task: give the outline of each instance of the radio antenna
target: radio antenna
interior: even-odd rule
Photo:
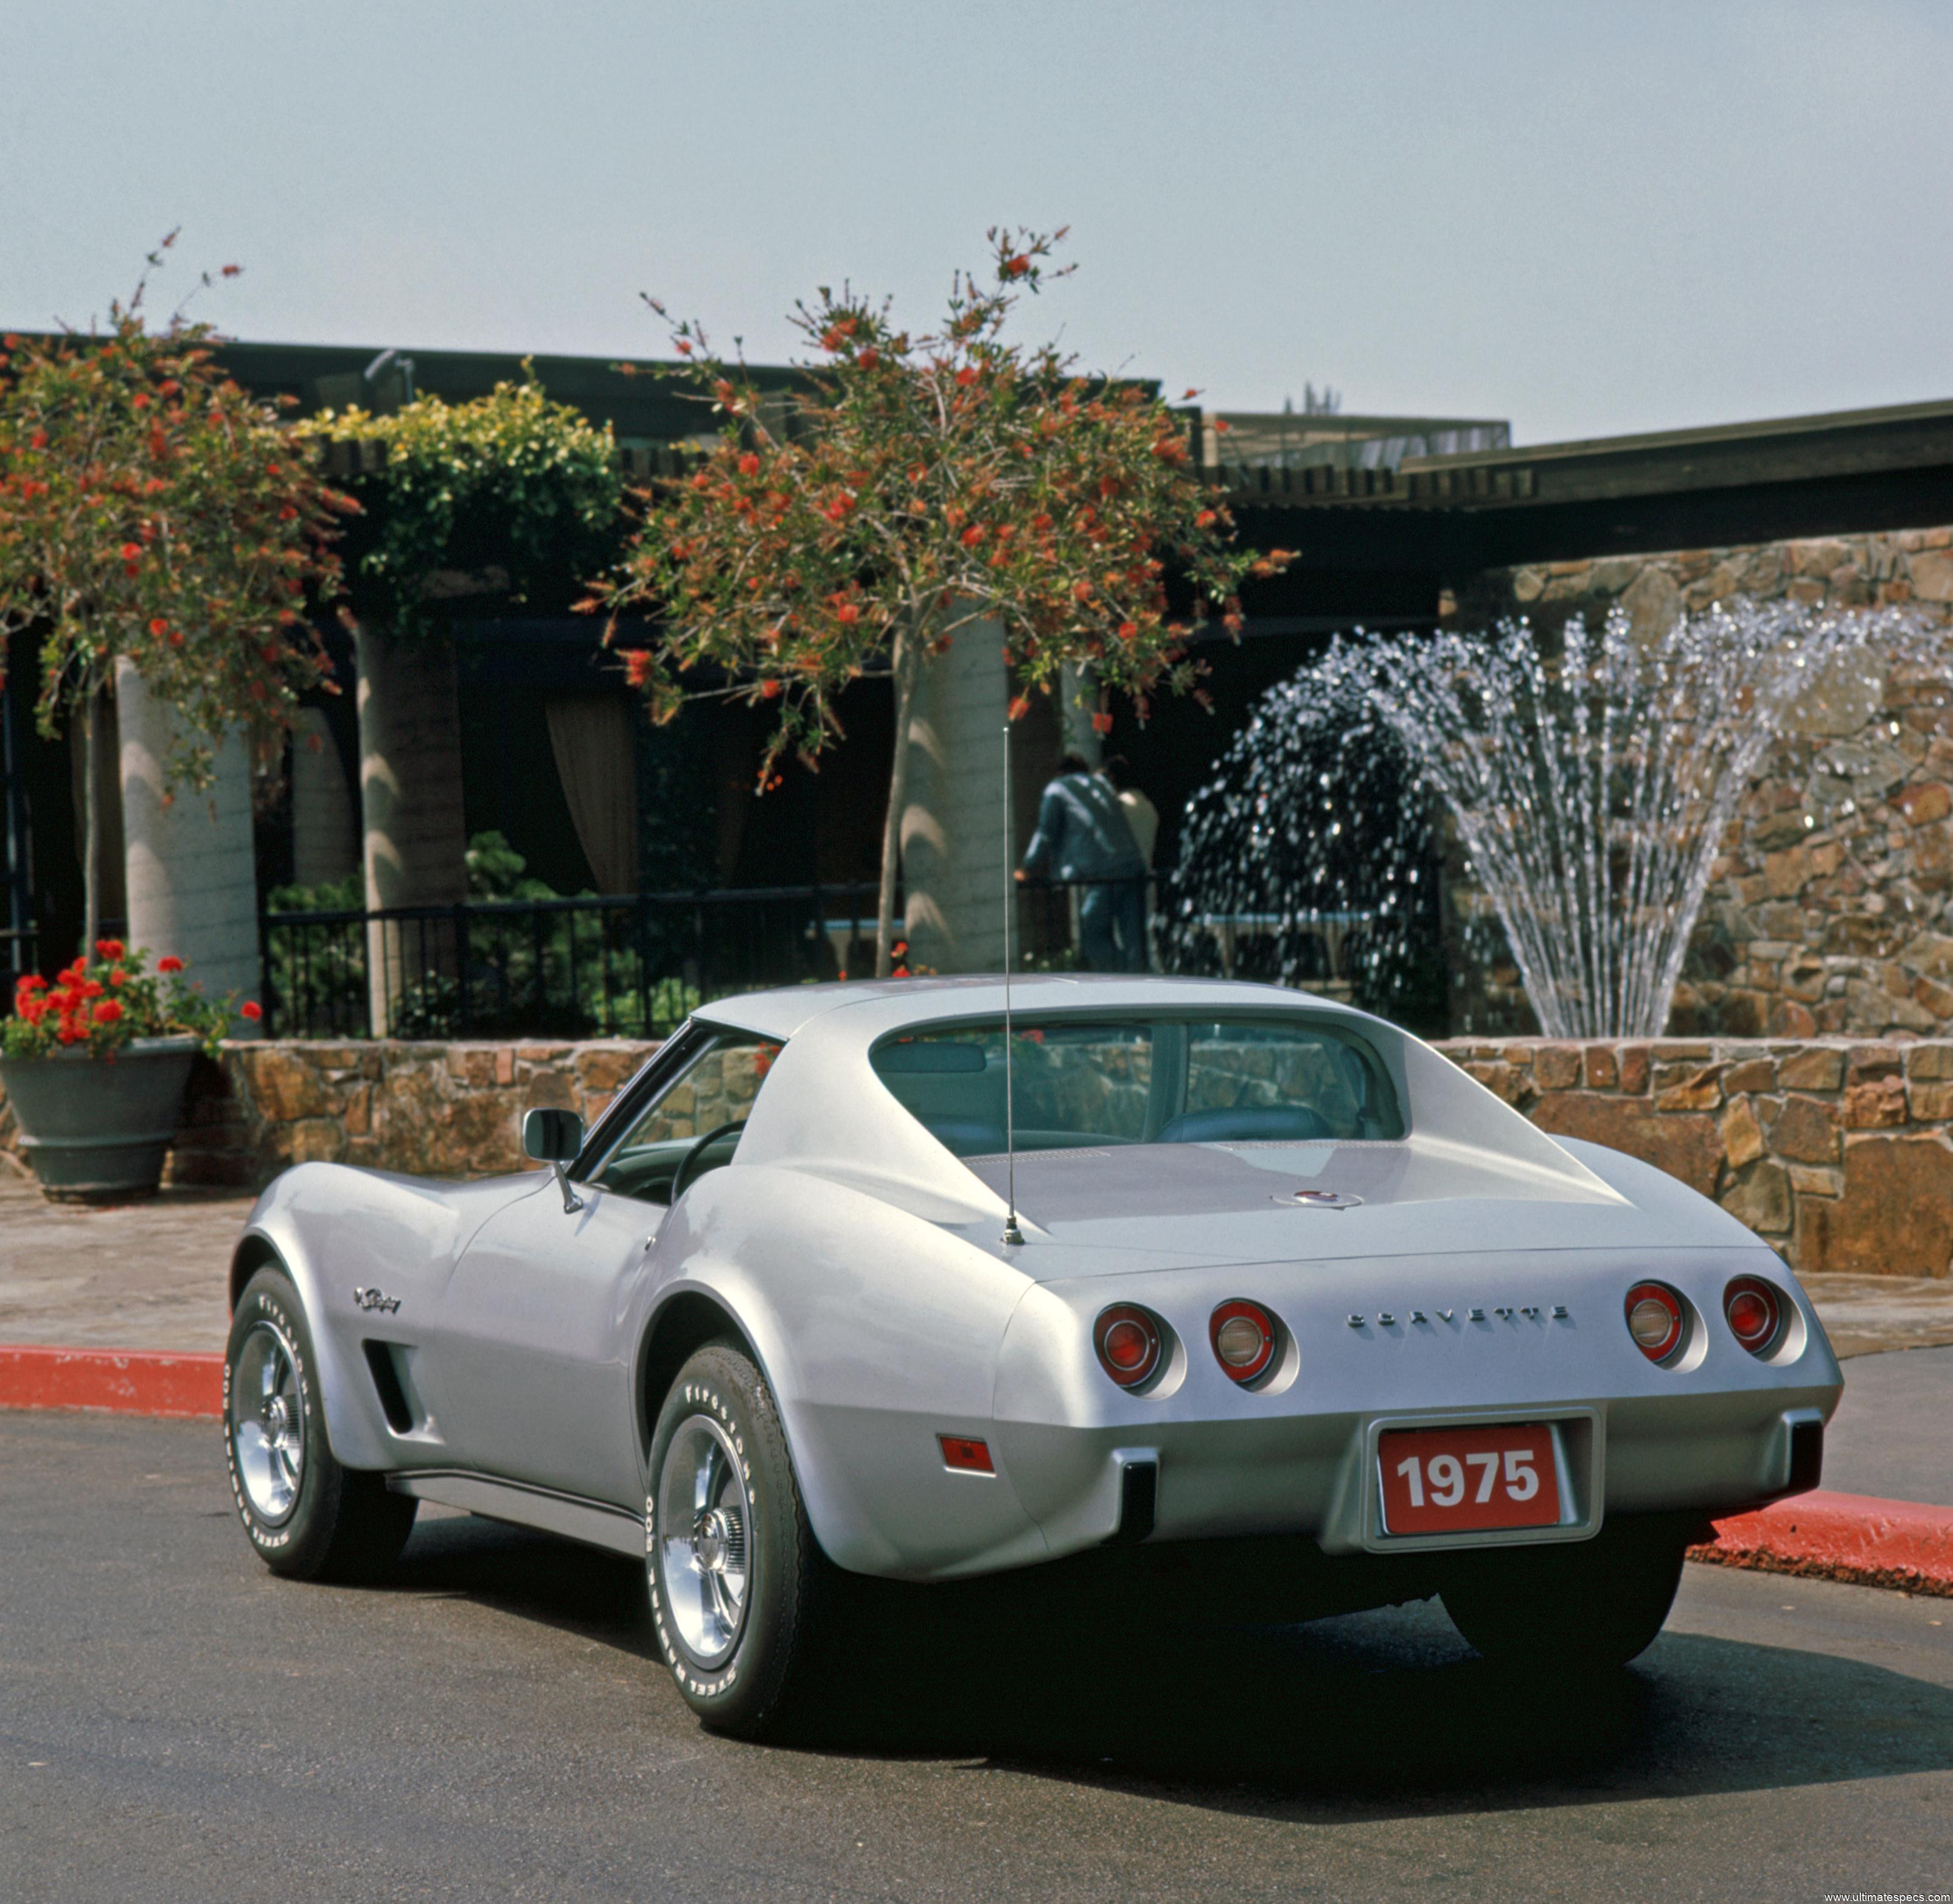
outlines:
[[[1003,730],[1004,817],[1003,889],[1005,1076],[1005,1079],[1008,1217],[1001,1241],[1005,1246],[1021,1247],[1025,1241],[1018,1224],[1014,1194],[1014,1115],[1011,983],[1013,960],[1012,926],[1015,908],[1014,871],[1014,839],[1011,762],[1011,728],[1008,719]]]

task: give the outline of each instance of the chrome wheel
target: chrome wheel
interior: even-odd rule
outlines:
[[[254,1515],[264,1523],[274,1527],[289,1518],[296,1507],[303,1478],[306,1450],[304,1412],[295,1351],[284,1332],[272,1322],[261,1320],[252,1327],[239,1349],[231,1384],[232,1435],[237,1471]]]
[[[699,1667],[710,1670],[725,1661],[737,1645],[745,1617],[751,1572],[751,1515],[741,1463],[720,1423],[707,1415],[693,1415],[679,1424],[662,1462],[657,1503],[660,1574],[669,1618],[685,1651]]]

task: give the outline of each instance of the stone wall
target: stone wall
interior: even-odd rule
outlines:
[[[1546,1131],[1605,1143],[1654,1163],[1723,1206],[1776,1246],[1799,1272],[1945,1277],[1953,1269],[1953,1040],[1873,1043],[1686,1040],[1572,1043],[1513,1038],[1492,1041],[1454,1040],[1441,1047],[1474,1077]]]
[[[521,1113],[538,1105],[572,1109],[591,1121],[657,1045],[623,1041],[568,1043],[311,1043],[252,1040],[227,1044],[216,1062],[199,1059],[193,1071],[183,1128],[171,1155],[166,1181],[259,1187],[293,1162],[324,1159],[434,1177],[472,1178],[525,1168],[519,1136]],[[0,1149],[14,1148],[14,1122],[0,1096]]]
[[[1801,1271],[1941,1277],[1953,1269],[1953,1040],[1880,1042],[1686,1040],[1574,1043],[1516,1038],[1453,1041],[1439,1048],[1544,1130],[1611,1145],[1655,1164],[1723,1206],[1771,1241]],[[534,1105],[562,1106],[593,1120],[655,1046],[641,1043],[330,1044],[262,1041],[229,1045],[218,1063],[199,1063],[171,1171],[174,1181],[257,1186],[292,1162],[320,1158],[432,1177],[471,1178],[521,1168],[519,1115]],[[726,1120],[726,1106],[698,1105],[694,1121],[701,1129]],[[12,1123],[0,1100],[0,1149],[11,1144]]]
[[[1953,607],[1953,528],[1553,563],[1491,572],[1462,597],[1457,612],[1467,620],[1516,612],[1549,623],[1580,610],[1593,620],[1617,602],[1648,628],[1738,595],[1845,608],[1909,602],[1942,632],[1924,664],[1894,662],[1870,677],[1854,663],[1807,695],[1766,758],[1717,859],[1668,1030],[1739,1037],[1945,1035],[1953,1031],[1953,640],[1942,632]],[[1462,1023],[1497,1028],[1531,1023],[1516,990],[1517,969],[1495,958]],[[1481,913],[1481,896],[1453,880],[1453,914]]]

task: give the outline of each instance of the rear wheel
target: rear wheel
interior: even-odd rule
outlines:
[[[275,1572],[300,1578],[356,1581],[377,1579],[390,1570],[411,1529],[418,1502],[387,1490],[382,1475],[345,1468],[329,1447],[309,1327],[295,1288],[283,1270],[267,1266],[251,1278],[234,1316],[226,1358],[224,1407],[226,1452],[234,1496],[247,1535],[266,1564]]]
[[[647,1566],[653,1617],[660,1647],[682,1695],[710,1728],[753,1738],[776,1733],[805,1711],[839,1607],[844,1578],[820,1551],[807,1518],[772,1397],[752,1360],[732,1344],[711,1344],[695,1353],[681,1369],[661,1409],[653,1438],[647,1518]]]
[[[1626,1664],[1653,1644],[1672,1608],[1692,1529],[1666,1518],[1609,1523],[1594,1539],[1582,1543],[1494,1550],[1456,1557],[1440,1591],[1446,1611],[1464,1638],[1487,1659],[1504,1668],[1538,1675],[1612,1670]]]

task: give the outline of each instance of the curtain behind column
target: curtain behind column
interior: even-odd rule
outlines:
[[[638,888],[637,786],[632,726],[632,704],[622,694],[550,695],[545,704],[553,753],[578,839],[590,864],[600,892],[635,892]]]

